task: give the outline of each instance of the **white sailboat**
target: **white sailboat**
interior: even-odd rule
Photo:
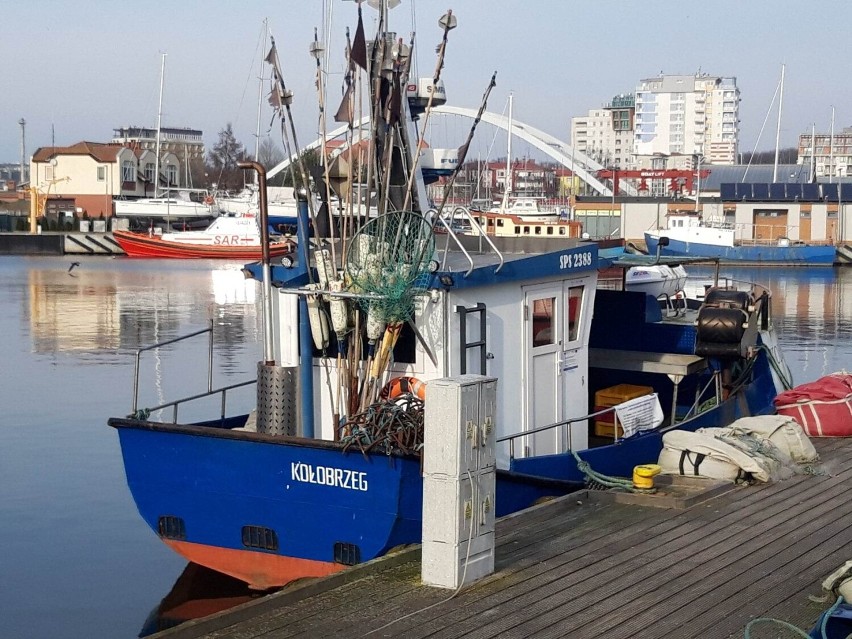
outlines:
[[[162,53],[161,65],[155,159],[154,184],[154,197],[129,200],[115,200],[114,204],[116,217],[173,221],[215,217],[220,213],[212,198],[204,190],[180,189],[169,189],[163,194],[160,189],[160,147],[162,104],[165,63],[165,53]]]
[[[501,215],[516,216],[527,222],[533,221],[548,222],[556,221],[558,216],[555,210],[546,210],[540,205],[543,198],[528,196],[512,197],[513,183],[512,150],[513,112],[513,94],[510,92],[508,104],[507,152],[506,181],[503,197],[500,205],[489,210],[488,213]]]

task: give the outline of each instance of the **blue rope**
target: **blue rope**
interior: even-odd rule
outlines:
[[[773,618],[761,617],[751,621],[746,625],[744,633],[744,639],[751,639],[751,628],[756,625],[762,623],[771,623],[779,625],[789,630],[806,639],[811,639],[811,635],[797,627],[785,621]],[[827,634],[827,624],[829,619],[837,608],[839,607],[844,600],[841,595],[832,606],[821,616],[820,623],[821,639],[828,639]],[[852,636],[851,634],[847,639]]]

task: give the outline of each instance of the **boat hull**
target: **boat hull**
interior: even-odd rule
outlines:
[[[239,579],[256,589],[277,587],[299,578],[324,576],[387,553],[392,547],[421,542],[422,486],[419,457],[343,452],[340,444],[300,438],[278,437],[207,426],[163,424],[124,419],[110,419],[119,436],[128,484],[142,518],[171,548],[189,560]],[[528,507],[543,496],[565,494],[584,485],[585,478],[571,452],[512,460],[511,472],[498,472],[496,507],[498,517]],[[776,390],[765,351],[760,350],[750,381],[720,405],[677,425],[688,430],[732,422],[741,417],[772,412]],[[651,431],[608,445],[584,450],[579,454],[596,472],[616,476],[630,476],[635,464],[655,462],[662,447],[662,431]],[[264,548],[252,547],[250,530],[263,531],[269,541]]]
[[[143,520],[174,550],[190,560],[242,580],[257,589],[267,589],[302,577],[326,575],[381,555],[396,546],[420,540],[422,499],[419,458],[382,455],[344,454],[338,446],[294,438],[282,438],[196,426],[164,425],[118,420],[118,430],[128,484]]]
[[[421,463],[419,457],[354,452],[344,453],[340,444],[315,440],[272,436],[204,426],[161,424],[114,418],[109,423],[118,429],[128,485],[141,516],[169,547],[189,560],[241,580],[259,590],[283,585],[298,578],[325,576],[382,555],[396,547],[421,541],[422,501]],[[580,488],[581,484],[501,472],[497,487],[498,515],[519,510],[546,496],[562,495]],[[266,533],[266,548],[251,547],[247,534],[260,529],[275,533]]]
[[[830,245],[792,244],[788,246],[771,245],[742,245],[728,246],[684,241],[669,237],[669,245],[659,247],[659,235],[645,232],[645,239],[648,252],[654,255],[659,249],[661,255],[717,258],[723,262],[734,262],[743,264],[820,266],[831,265],[835,262],[836,250]]]
[[[165,240],[159,237],[124,231],[113,231],[114,239],[129,257],[150,258],[209,259],[259,260],[262,256],[262,247],[258,245],[195,244]],[[293,246],[288,242],[269,244],[270,257],[280,257],[290,253]]]

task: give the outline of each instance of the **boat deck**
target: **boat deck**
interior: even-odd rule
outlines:
[[[628,503],[600,493],[580,492],[503,519],[497,522],[496,573],[449,598],[452,592],[419,585],[419,551],[408,550],[325,579],[305,581],[235,609],[155,635],[159,637],[380,637],[484,639],[494,637],[589,637],[663,639],[742,637],[745,624],[757,617],[775,617],[807,630],[830,603],[814,603],[807,596],[820,594],[820,581],[850,558],[852,539],[852,442],[841,439],[816,440],[823,474],[798,476],[772,484],[738,487],[672,501],[687,507],[665,508]],[[753,639],[779,636],[779,626],[759,625],[751,630]]]

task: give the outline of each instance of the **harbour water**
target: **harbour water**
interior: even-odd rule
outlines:
[[[82,258],[74,269],[69,258],[0,257],[0,330],[3,334],[0,385],[0,570],[4,593],[0,600],[0,636],[42,638],[103,637],[130,638],[196,612],[212,612],[211,607],[186,605],[172,618],[158,621],[154,612],[167,594],[190,589],[192,582],[212,583],[210,575],[201,575],[164,546],[139,518],[126,484],[116,433],[105,424],[108,417],[130,413],[134,355],[138,348],[201,329],[213,321],[217,335],[215,387],[252,378],[261,350],[261,323],[256,309],[257,283],[244,279],[237,263]],[[773,310],[782,346],[797,384],[843,368],[852,369],[852,269],[722,269],[728,276],[763,283],[775,293]],[[140,373],[140,407],[206,389],[206,337],[201,337],[185,345],[164,347],[144,357]],[[248,595],[227,582],[218,603],[238,604]],[[246,410],[254,400],[251,391],[232,400]]]

